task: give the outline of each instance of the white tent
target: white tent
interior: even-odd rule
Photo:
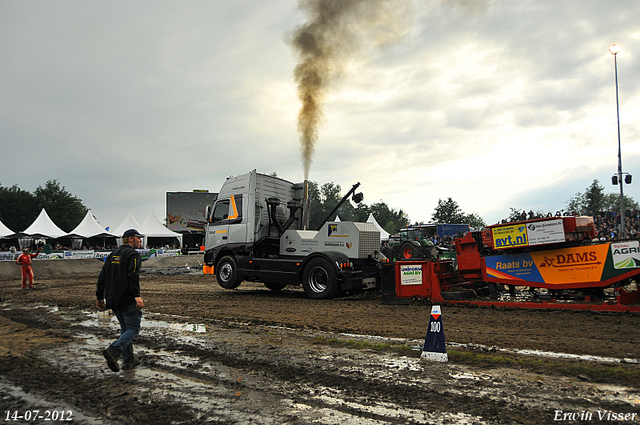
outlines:
[[[381,241],[388,241],[389,239],[390,234],[383,229],[378,223],[374,217],[372,213],[370,213],[369,218],[368,216],[367,222],[372,223],[379,229],[380,233],[380,237]]]
[[[120,235],[107,231],[100,226],[97,222],[92,214],[91,210],[89,210],[79,225],[68,234],[69,237],[76,238],[106,237],[119,237]]]
[[[164,226],[157,217],[153,211],[151,211],[147,217],[137,230],[145,236],[145,244],[149,237],[173,237],[178,239],[181,247],[182,247],[182,234],[174,232]]]
[[[0,238],[10,237],[11,236],[15,235],[15,232],[11,231],[5,224],[0,221]]]
[[[66,236],[68,234],[55,225],[46,212],[44,208],[36,219],[27,229],[20,233],[20,235],[37,238],[50,238],[54,239]]]
[[[140,224],[136,221],[131,212],[129,212],[123,223],[117,228],[110,232],[116,235],[120,238],[125,231],[129,229],[135,229],[140,232],[144,234],[140,228]]]

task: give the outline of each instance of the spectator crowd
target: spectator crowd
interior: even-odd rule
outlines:
[[[597,213],[590,212],[582,215],[593,216],[596,230],[596,238],[601,241],[614,240],[621,239],[621,219],[620,214],[616,211],[601,211]],[[640,210],[636,209],[627,209],[625,213],[625,219],[626,239],[640,239]],[[570,212],[558,211],[554,214],[550,213],[545,214],[523,211],[519,214],[514,214],[508,219],[502,219],[501,224],[532,219],[569,216],[577,216],[581,214],[574,212]]]

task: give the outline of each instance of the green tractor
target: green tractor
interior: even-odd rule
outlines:
[[[425,225],[414,225],[400,230],[399,234],[390,236],[388,244],[380,250],[387,258],[398,261],[417,260],[430,260],[437,257],[442,258],[451,258],[455,257],[455,251],[446,247],[442,244],[443,238],[440,234],[445,230],[457,230],[468,231],[468,226],[464,225],[454,225],[429,224]],[[441,242],[434,245],[434,240]],[[452,240],[451,236],[444,239]]]

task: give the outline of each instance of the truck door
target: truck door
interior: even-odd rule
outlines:
[[[243,196],[241,195],[232,195],[226,199],[219,199],[216,203],[211,217],[211,221],[208,227],[207,243],[206,250],[222,245],[227,245],[244,244],[246,241],[246,225],[243,221]]]

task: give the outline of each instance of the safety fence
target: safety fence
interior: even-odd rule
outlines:
[[[112,251],[106,250],[67,250],[63,251],[53,251],[49,253],[40,252],[36,258],[39,260],[58,260],[62,259],[66,260],[81,259],[92,259],[90,258],[102,259],[106,258]],[[143,261],[157,257],[166,257],[183,255],[181,249],[138,249],[137,251],[140,253]],[[18,252],[14,253],[10,252],[0,252],[0,261],[13,261],[21,254]]]

